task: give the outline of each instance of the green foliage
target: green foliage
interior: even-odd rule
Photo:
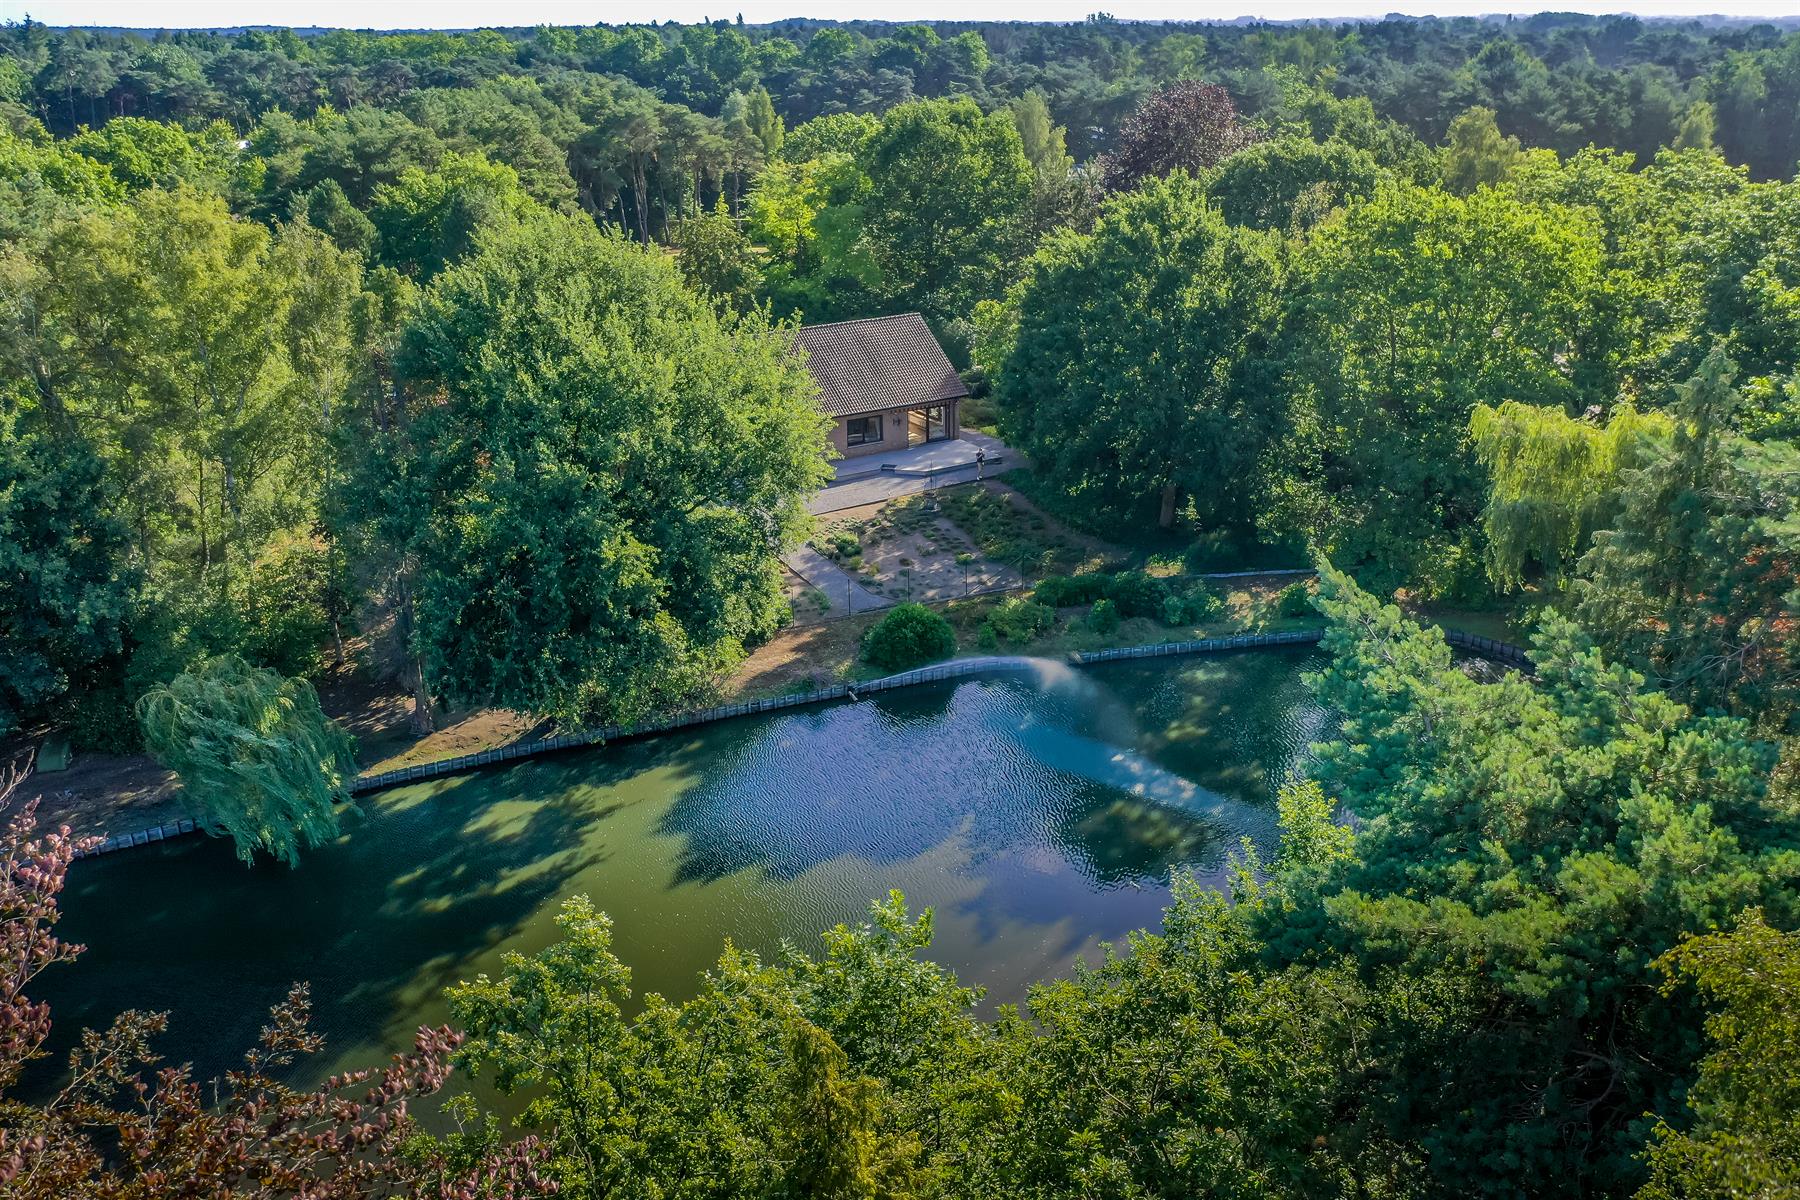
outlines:
[[[1507,178],[1521,153],[1518,138],[1504,137],[1497,127],[1494,110],[1478,106],[1470,108],[1451,122],[1443,160],[1444,188],[1457,195],[1468,195],[1479,187],[1496,185]]]
[[[1354,856],[1355,830],[1336,821],[1337,805],[1315,780],[1298,780],[1282,786],[1277,796],[1277,809],[1281,840],[1276,867],[1279,872],[1321,872]]]
[[[1489,576],[1500,589],[1516,590],[1524,584],[1527,572],[1534,564],[1560,580],[1587,546],[1588,539],[1614,515],[1622,472],[1632,469],[1645,455],[1648,442],[1667,437],[1672,426],[1662,414],[1640,414],[1628,402],[1618,405],[1605,425],[1571,418],[1554,408],[1508,402],[1495,409],[1480,404],[1471,416],[1470,431],[1478,459],[1489,474],[1488,501],[1482,517],[1487,538]]]
[[[1017,645],[1023,645],[1054,628],[1056,621],[1055,609],[1049,605],[1022,597],[1015,596],[1004,599],[992,610],[983,626],[984,631],[991,629],[997,636]]]
[[[1117,631],[1121,622],[1119,610],[1115,602],[1107,597],[1094,601],[1086,619],[1087,628],[1098,634],[1108,635]]]
[[[1000,235],[1008,217],[1025,205],[1033,175],[1009,113],[985,113],[970,99],[906,103],[888,112],[855,157],[869,183],[862,216],[871,254],[880,271],[882,296],[896,307],[919,310],[937,322],[965,316],[986,287],[986,278],[1002,270],[1009,249]]]
[[[1109,575],[1102,573],[1090,573],[1072,577],[1051,575],[1041,580],[1034,587],[1033,595],[1037,601],[1052,608],[1091,604],[1105,595],[1110,579]]]
[[[1775,751],[1740,721],[1696,715],[1603,657],[1566,621],[1549,617],[1534,642],[1535,682],[1516,675],[1481,684],[1459,669],[1438,630],[1422,630],[1327,567],[1321,570],[1320,606],[1331,620],[1324,646],[1334,659],[1315,685],[1320,699],[1345,714],[1340,736],[1319,749],[1315,779],[1360,821],[1354,860],[1328,873],[1328,883],[1267,927],[1285,961],[1318,961],[1323,946],[1349,956],[1366,975],[1436,981],[1446,999],[1428,1021],[1375,1012],[1372,1038],[1397,1037],[1389,1067],[1370,1078],[1369,1109],[1420,1146],[1443,1185],[1481,1194],[1565,1191],[1577,1175],[1599,1190],[1621,1190],[1636,1181],[1645,1112],[1672,1113],[1695,1057],[1690,1010],[1656,999],[1650,964],[1687,934],[1712,930],[1746,907],[1761,905],[1791,924],[1800,864],[1793,813],[1771,803],[1766,786]]]
[[[1405,584],[1431,595],[1449,596],[1481,582],[1481,510],[1486,488],[1466,435],[1473,407],[1507,400],[1579,411],[1608,379],[1584,367],[1593,307],[1599,298],[1600,243],[1595,225],[1573,211],[1523,203],[1489,188],[1462,200],[1428,188],[1393,187],[1320,228],[1301,253],[1289,319],[1289,365],[1298,387],[1289,433],[1276,445],[1262,527],[1275,534],[1299,533],[1380,592]]]
[[[1225,599],[1203,581],[1196,580],[1172,589],[1161,603],[1158,617],[1165,624],[1173,626],[1191,626],[1207,620],[1221,613],[1225,607]]]
[[[1027,266],[1027,277],[1007,302],[1014,312],[996,343],[992,318],[984,326],[984,356],[996,362],[995,395],[1004,436],[1030,456],[1046,483],[1100,522],[1124,527],[1154,512],[1165,526],[1175,521],[1178,500],[1203,523],[1246,522],[1262,451],[1276,413],[1259,386],[1279,303],[1280,271],[1273,238],[1227,225],[1191,178],[1180,174],[1110,201],[1092,236],[1054,236]]]
[[[396,181],[376,188],[369,216],[378,234],[382,263],[427,281],[474,250],[477,233],[521,220],[535,208],[512,168],[490,162],[479,155],[466,155],[449,152],[430,172],[413,166],[402,172]]]
[[[122,635],[137,596],[140,579],[130,562],[130,531],[120,516],[102,463],[89,445],[79,438],[60,438],[24,427],[18,416],[0,409],[0,575],[10,582],[0,590],[0,735],[14,732],[22,723],[56,715],[100,683],[104,665],[122,651]]]
[[[822,548],[828,557],[838,560],[844,560],[861,557],[864,549],[860,536],[852,530],[835,530],[828,535]]]
[[[890,609],[864,636],[861,652],[865,661],[890,670],[905,670],[954,655],[956,648],[955,631],[944,617],[921,604],[905,603]]]
[[[1800,677],[1800,642],[1792,619],[1800,600],[1793,587],[1792,558],[1800,543],[1800,466],[1792,443],[1751,443],[1730,429],[1742,399],[1732,386],[1734,366],[1715,350],[1692,381],[1678,389],[1672,412],[1674,430],[1666,442],[1648,442],[1633,468],[1622,471],[1609,529],[1598,531],[1580,565],[1577,615],[1584,626],[1615,654],[1650,674],[1674,694],[1697,704],[1764,716],[1776,730],[1787,724]]]
[[[776,555],[802,528],[804,501],[824,480],[824,428],[810,375],[789,350],[788,337],[754,315],[730,326],[681,283],[667,260],[598,231],[588,221],[544,215],[491,231],[477,254],[439,277],[406,335],[402,361],[415,389],[440,399],[423,408],[354,501],[362,520],[389,522],[414,565],[408,585],[417,610],[414,644],[432,690],[461,704],[495,705],[578,720],[624,720],[686,701],[739,661],[746,641],[769,635],[784,611]]]
[[[1311,590],[1306,582],[1296,582],[1285,586],[1277,596],[1275,604],[1277,615],[1284,618],[1297,618],[1310,616],[1316,613]]]
[[[676,253],[676,264],[685,283],[731,310],[742,311],[751,306],[760,282],[760,276],[753,253],[737,222],[722,207],[709,214],[685,218],[672,224],[670,230],[670,246]]]
[[[1790,1069],[1800,1055],[1800,934],[1770,929],[1759,912],[1750,911],[1731,932],[1713,932],[1682,942],[1654,964],[1667,976],[1662,986],[1666,995],[1690,985],[1714,1006],[1704,1022],[1710,1045],[1686,1104],[1695,1119],[1691,1128],[1678,1128],[1666,1119],[1658,1121],[1649,1150],[1650,1180],[1637,1194],[1640,1200],[1674,1200],[1678,1197],[1773,1196],[1800,1190],[1800,1078]]]
[[[1157,618],[1162,614],[1164,602],[1170,597],[1170,586],[1162,579],[1137,570],[1119,572],[1112,576],[1106,584],[1105,595],[1113,604],[1122,618],[1146,617]]]
[[[106,468],[107,514],[130,527],[130,557],[118,546],[105,570],[120,580],[141,569],[154,600],[137,626],[163,621],[166,601],[215,614],[207,624],[262,626],[276,651],[241,640],[204,640],[199,654],[172,656],[171,670],[141,680],[160,683],[204,654],[236,650],[292,673],[316,658],[317,645],[298,645],[302,628],[321,629],[329,571],[269,571],[297,541],[310,541],[331,464],[327,449],[335,412],[353,381],[362,275],[358,262],[301,222],[272,235],[259,225],[232,217],[221,200],[186,190],[169,192],[151,188],[119,208],[96,209],[43,230],[41,251],[6,263],[8,285],[17,299],[0,340],[0,368],[26,406],[30,422],[72,445],[86,441]],[[150,630],[138,628],[134,656],[163,654]]]
[[[1206,190],[1228,223],[1281,232],[1306,230],[1336,209],[1351,202],[1371,198],[1384,174],[1372,154],[1338,141],[1317,142],[1308,137],[1292,136],[1255,144],[1226,158],[1207,179]]]
[[[294,866],[301,851],[336,835],[341,810],[353,807],[348,789],[356,774],[352,738],[323,714],[310,684],[246,665],[242,659],[228,655],[202,660],[193,670],[147,692],[136,705],[146,745],[157,760],[182,778],[181,799],[196,822],[210,834],[232,836],[240,859],[249,864],[259,850]]]
[[[635,1018],[624,1015],[631,975],[611,951],[611,923],[581,896],[568,901],[558,919],[563,939],[532,957],[509,952],[498,979],[484,976],[450,990],[451,1011],[468,1032],[458,1063],[506,1093],[531,1089],[522,1122],[545,1129],[554,1142],[551,1173],[573,1195],[704,1193],[735,1196],[910,1196],[926,1185],[917,1117],[897,1103],[891,1088],[922,1093],[947,1066],[939,1051],[968,1022],[967,1011],[978,996],[912,956],[931,939],[930,914],[908,923],[898,895],[873,909],[875,924],[832,931],[822,960],[791,951],[775,966],[729,947],[694,998],[679,1005],[649,994]]]

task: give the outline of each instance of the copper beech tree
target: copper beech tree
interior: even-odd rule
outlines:
[[[322,1048],[322,1039],[307,1027],[311,1004],[304,984],[291,989],[240,1068],[209,1084],[196,1080],[186,1066],[161,1066],[151,1042],[167,1025],[167,1014],[126,1011],[106,1031],[84,1031],[60,1090],[43,1102],[15,1095],[25,1065],[43,1056],[52,1021],[49,1007],[26,996],[26,989],[43,970],[76,958],[85,948],[57,938],[58,900],[71,861],[84,844],[65,828],[38,836],[33,803],[12,814],[0,836],[0,1195],[28,1200],[207,1198],[245,1200],[290,1196],[318,1200],[415,1195],[451,1200],[513,1200],[554,1194],[554,1185],[539,1176],[540,1147],[530,1139],[501,1146],[475,1135],[424,1138],[408,1115],[408,1101],[440,1091],[450,1074],[450,1057],[462,1039],[448,1028],[420,1028],[413,1053],[395,1056],[390,1066],[334,1076],[312,1090],[297,1090],[280,1079],[287,1067]],[[10,799],[25,773],[15,768],[0,778],[0,806]]]

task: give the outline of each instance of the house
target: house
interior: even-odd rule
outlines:
[[[807,326],[798,330],[797,341],[808,352],[808,364],[821,389],[821,408],[835,423],[830,437],[839,454],[847,458],[886,452],[960,437],[959,404],[969,393],[921,316],[915,312],[893,316]]]

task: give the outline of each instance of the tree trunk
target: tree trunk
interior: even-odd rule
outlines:
[[[1159,521],[1159,527],[1165,529],[1171,529],[1174,524],[1178,494],[1177,484],[1169,483],[1162,488]]]

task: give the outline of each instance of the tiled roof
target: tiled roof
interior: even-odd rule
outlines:
[[[799,329],[796,341],[808,352],[808,364],[821,388],[821,407],[830,416],[844,416],[965,397],[967,390],[919,313],[808,326]]]

